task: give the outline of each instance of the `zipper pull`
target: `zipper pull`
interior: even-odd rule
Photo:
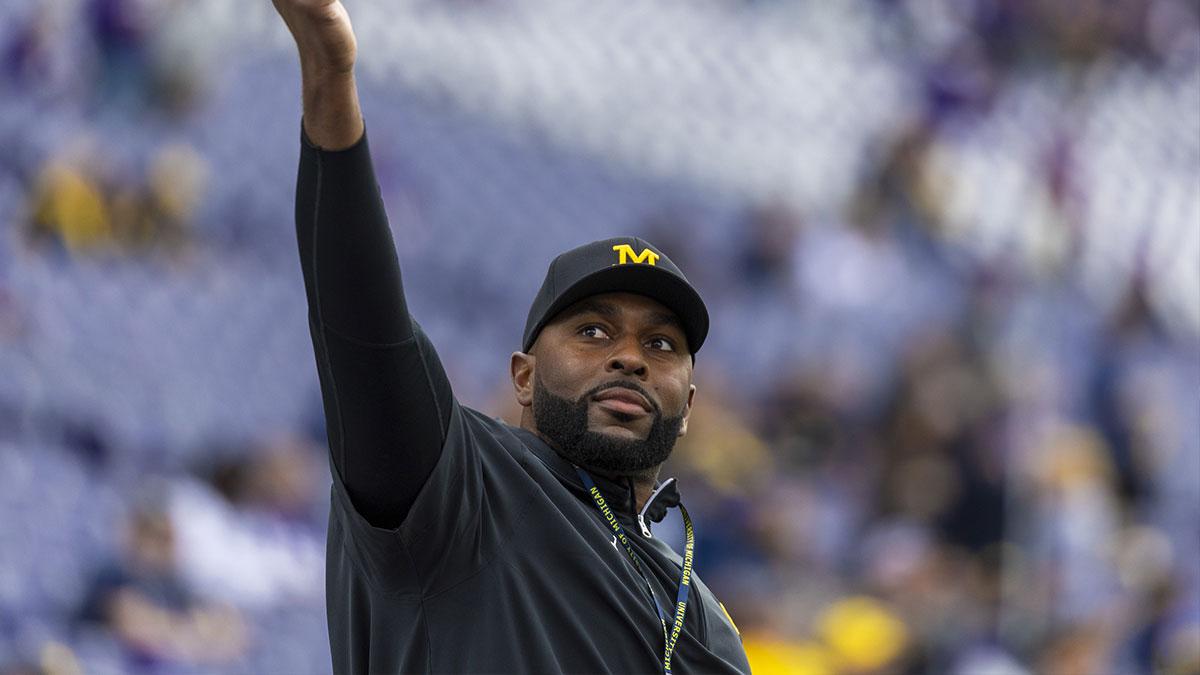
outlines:
[[[655,515],[650,518],[656,522],[661,521],[665,509],[679,504],[679,497],[675,485],[676,479],[672,477],[663,482],[658,484],[653,492],[647,500],[637,516],[637,520],[644,537],[649,538],[653,535],[646,523],[645,518],[649,513],[652,507],[656,507],[656,502],[661,501]]]

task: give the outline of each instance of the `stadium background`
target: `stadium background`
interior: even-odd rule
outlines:
[[[759,673],[1189,673],[1200,667],[1200,9],[1195,0],[832,0],[828,2],[673,0],[630,5],[609,0],[347,0],[359,36],[362,103],[415,314],[435,340],[462,401],[513,420],[505,367],[547,260],[570,245],[622,232],[647,236],[677,260],[711,304],[714,331],[698,362],[699,410],[671,466],[698,527],[697,569],[727,604]],[[328,485],[317,387],[291,222],[299,133],[299,84],[294,49],[267,0],[0,0],[0,673],[327,673],[321,573]]]

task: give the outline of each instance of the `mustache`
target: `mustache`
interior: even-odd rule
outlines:
[[[584,393],[580,398],[581,402],[592,398],[602,392],[612,388],[625,388],[636,392],[643,396],[649,403],[655,413],[661,415],[661,409],[655,399],[642,387],[634,382],[619,380],[602,384],[595,387]]]

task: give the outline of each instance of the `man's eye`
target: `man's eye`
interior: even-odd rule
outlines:
[[[670,352],[675,351],[675,347],[671,341],[665,338],[657,337],[658,338],[653,338],[646,343],[652,349]]]
[[[584,327],[580,330],[580,334],[592,338],[602,339],[608,337],[607,333],[600,327],[596,325],[589,325]]]

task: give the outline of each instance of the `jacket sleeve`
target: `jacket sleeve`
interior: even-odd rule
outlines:
[[[444,370],[430,342],[410,316],[404,294],[397,255],[373,169],[366,134],[352,147],[331,152],[316,147],[302,131],[295,214],[299,252],[308,304],[310,328],[319,375],[335,481],[340,479],[355,509],[375,527],[398,528],[439,459],[453,407],[457,406]]]

